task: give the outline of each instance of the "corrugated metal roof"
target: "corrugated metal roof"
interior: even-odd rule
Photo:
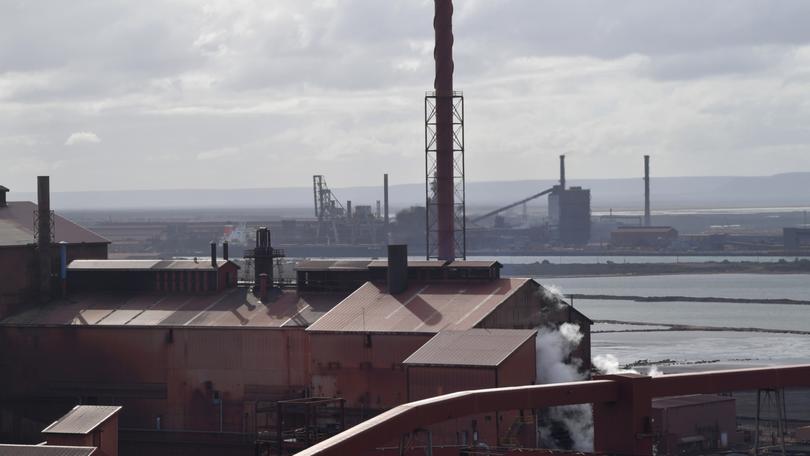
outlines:
[[[41,432],[44,434],[88,434],[121,410],[120,406],[77,405],[69,412],[47,427]]]
[[[205,257],[194,260],[156,260],[152,259],[148,260],[74,260],[68,266],[68,270],[73,271],[98,271],[103,270],[110,271],[114,270],[121,271],[142,271],[151,270],[155,271],[174,270],[213,270],[210,258]],[[221,259],[217,260],[217,269],[225,265],[232,262]]]
[[[531,279],[506,278],[491,281],[470,283],[413,283],[402,294],[389,295],[384,284],[366,283],[308,328],[308,331],[347,332],[410,332],[435,333],[444,330],[464,330],[472,328],[488,315],[516,290],[529,283]]]
[[[536,330],[502,329],[491,329],[474,328],[464,331],[442,331],[438,333],[403,362],[408,365],[469,366],[497,367],[526,342],[534,338]]]
[[[121,326],[259,327],[292,327],[309,325],[346,297],[346,293],[325,293],[299,294],[294,291],[285,291],[271,302],[262,303],[244,287],[212,294],[97,292],[71,295],[67,301],[57,301],[45,306],[36,306],[24,312],[8,317],[0,323],[5,326],[78,325]]]
[[[487,261],[483,260],[473,261],[462,260],[458,260],[450,263],[447,267],[454,268],[482,268],[489,269],[495,267],[503,267],[498,261]]]
[[[700,394],[696,395],[676,396],[668,397],[654,398],[652,402],[652,407],[658,409],[662,409],[682,407],[715,403],[720,402],[735,401],[735,397],[707,394]]]
[[[96,447],[79,447],[63,446],[41,445],[22,445],[0,444],[0,456],[90,456],[96,451]]]
[[[440,260],[408,260],[408,268],[440,268],[446,265],[448,261]],[[375,260],[368,264],[368,268],[388,268],[388,263],[387,259],[385,260]]]
[[[7,207],[0,207],[0,246],[13,246],[30,244],[34,243],[34,215],[37,205],[31,202],[8,202]],[[110,243],[107,239],[58,215],[54,215],[54,242],[83,243]]]
[[[334,270],[358,270],[360,271],[367,270],[370,262],[367,260],[310,260],[301,262],[296,265],[295,269],[299,271],[311,271]]]

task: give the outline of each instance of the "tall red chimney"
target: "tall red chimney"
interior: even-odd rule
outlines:
[[[434,58],[435,62],[435,77],[434,86],[436,93],[436,169],[435,173],[438,220],[438,259],[451,261],[455,259],[454,204],[454,168],[453,119],[453,72],[454,66],[452,52],[453,43],[452,20],[453,9],[452,0],[435,0],[435,14],[434,18],[435,40]]]

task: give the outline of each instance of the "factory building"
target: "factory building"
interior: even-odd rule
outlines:
[[[513,330],[473,328],[465,331],[443,331],[438,333],[403,362],[406,370],[408,402],[415,401],[455,392],[479,389],[526,385],[535,383],[536,357],[536,330]],[[535,422],[531,409],[470,416],[433,426],[434,443],[438,445],[474,445],[478,442],[488,442],[498,445],[518,443],[525,447],[536,447],[534,428],[525,425]]]
[[[733,397],[705,394],[656,398],[652,402],[653,431],[660,436],[659,440],[658,454],[665,455],[704,454],[711,452],[727,451],[731,445],[743,440],[737,432],[736,401]]]
[[[38,224],[38,212],[40,205],[46,208],[45,212],[50,213],[50,195],[46,192],[40,193],[40,204],[26,201],[7,201],[7,194],[10,190],[0,185],[0,278],[0,318],[18,311],[24,303],[29,303],[37,300],[42,291],[40,284],[40,256],[37,244],[40,231]],[[49,279],[46,287],[51,290],[57,289],[56,273],[59,269],[60,261],[60,246],[64,246],[68,262],[77,259],[106,259],[110,241],[56,214],[52,214],[43,236],[50,238],[47,270]],[[47,187],[47,178],[39,179],[45,182]]]
[[[810,228],[783,228],[783,242],[785,251],[792,252],[798,252],[804,250],[810,250]]]
[[[669,247],[678,240],[678,231],[671,227],[633,226],[621,226],[611,232],[611,246],[623,248],[641,248],[664,249]]]
[[[590,241],[591,233],[591,199],[590,190],[575,186],[568,188],[562,185],[555,187],[554,191],[549,194],[548,201],[549,220],[553,238],[563,245],[585,245]]]
[[[67,296],[43,305],[35,304],[0,321],[0,346],[5,347],[0,367],[7,375],[0,377],[0,408],[10,419],[0,432],[0,437],[34,438],[19,431],[37,427],[21,423],[45,423],[72,403],[124,406],[120,416],[122,448],[153,452],[177,450],[177,442],[204,438],[216,448],[247,452],[256,435],[275,435],[280,418],[273,405],[280,401],[308,398],[340,399],[345,405],[344,425],[352,425],[427,392],[531,383],[535,377],[534,327],[571,321],[579,324],[585,337],[576,356],[587,362],[590,358],[589,320],[567,304],[549,301],[541,286],[532,279],[500,278],[498,262],[433,261],[408,263],[402,249],[387,260],[346,264],[304,262],[297,274],[302,279],[297,289],[252,290],[234,283],[236,265],[223,258],[170,261],[75,260],[66,267]],[[491,442],[515,438],[519,414],[486,415],[437,430],[436,438],[457,442],[468,438]],[[459,343],[490,340],[497,349],[487,357],[452,367],[441,366],[454,351],[441,340],[460,336]],[[236,434],[243,436],[234,443],[227,439]],[[469,377],[470,384],[458,383],[460,377]],[[143,446],[158,439],[159,446]]]

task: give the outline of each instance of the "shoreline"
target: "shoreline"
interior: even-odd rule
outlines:
[[[805,259],[795,261],[773,262],[738,262],[674,263],[615,263],[611,262],[582,264],[582,263],[563,264],[545,263],[518,264],[510,263],[503,265],[502,274],[506,276],[555,277],[609,277],[662,275],[705,274],[810,274],[810,260]]]

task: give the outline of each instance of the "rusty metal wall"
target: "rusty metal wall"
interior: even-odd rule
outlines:
[[[347,407],[375,410],[385,409],[406,402],[406,379],[405,370],[401,363],[412,353],[431,338],[432,334],[380,334],[338,333],[311,333],[310,341],[312,348],[312,395],[345,398]]]
[[[216,390],[221,396],[222,429],[231,432],[243,432],[253,430],[253,406],[257,400],[273,400],[301,395],[309,386],[309,344],[302,328],[268,329],[185,328],[57,327],[0,327],[0,343],[4,348],[4,355],[0,360],[0,367],[7,375],[0,376],[0,401],[7,402],[71,399],[124,405],[121,415],[121,427],[155,429],[159,416],[162,429],[205,431],[220,431],[220,405],[214,399]],[[32,418],[45,421],[57,418],[64,411],[54,410]]]
[[[536,376],[536,340],[533,336],[511,354],[498,368],[498,376],[497,387],[529,385],[534,383]]]

